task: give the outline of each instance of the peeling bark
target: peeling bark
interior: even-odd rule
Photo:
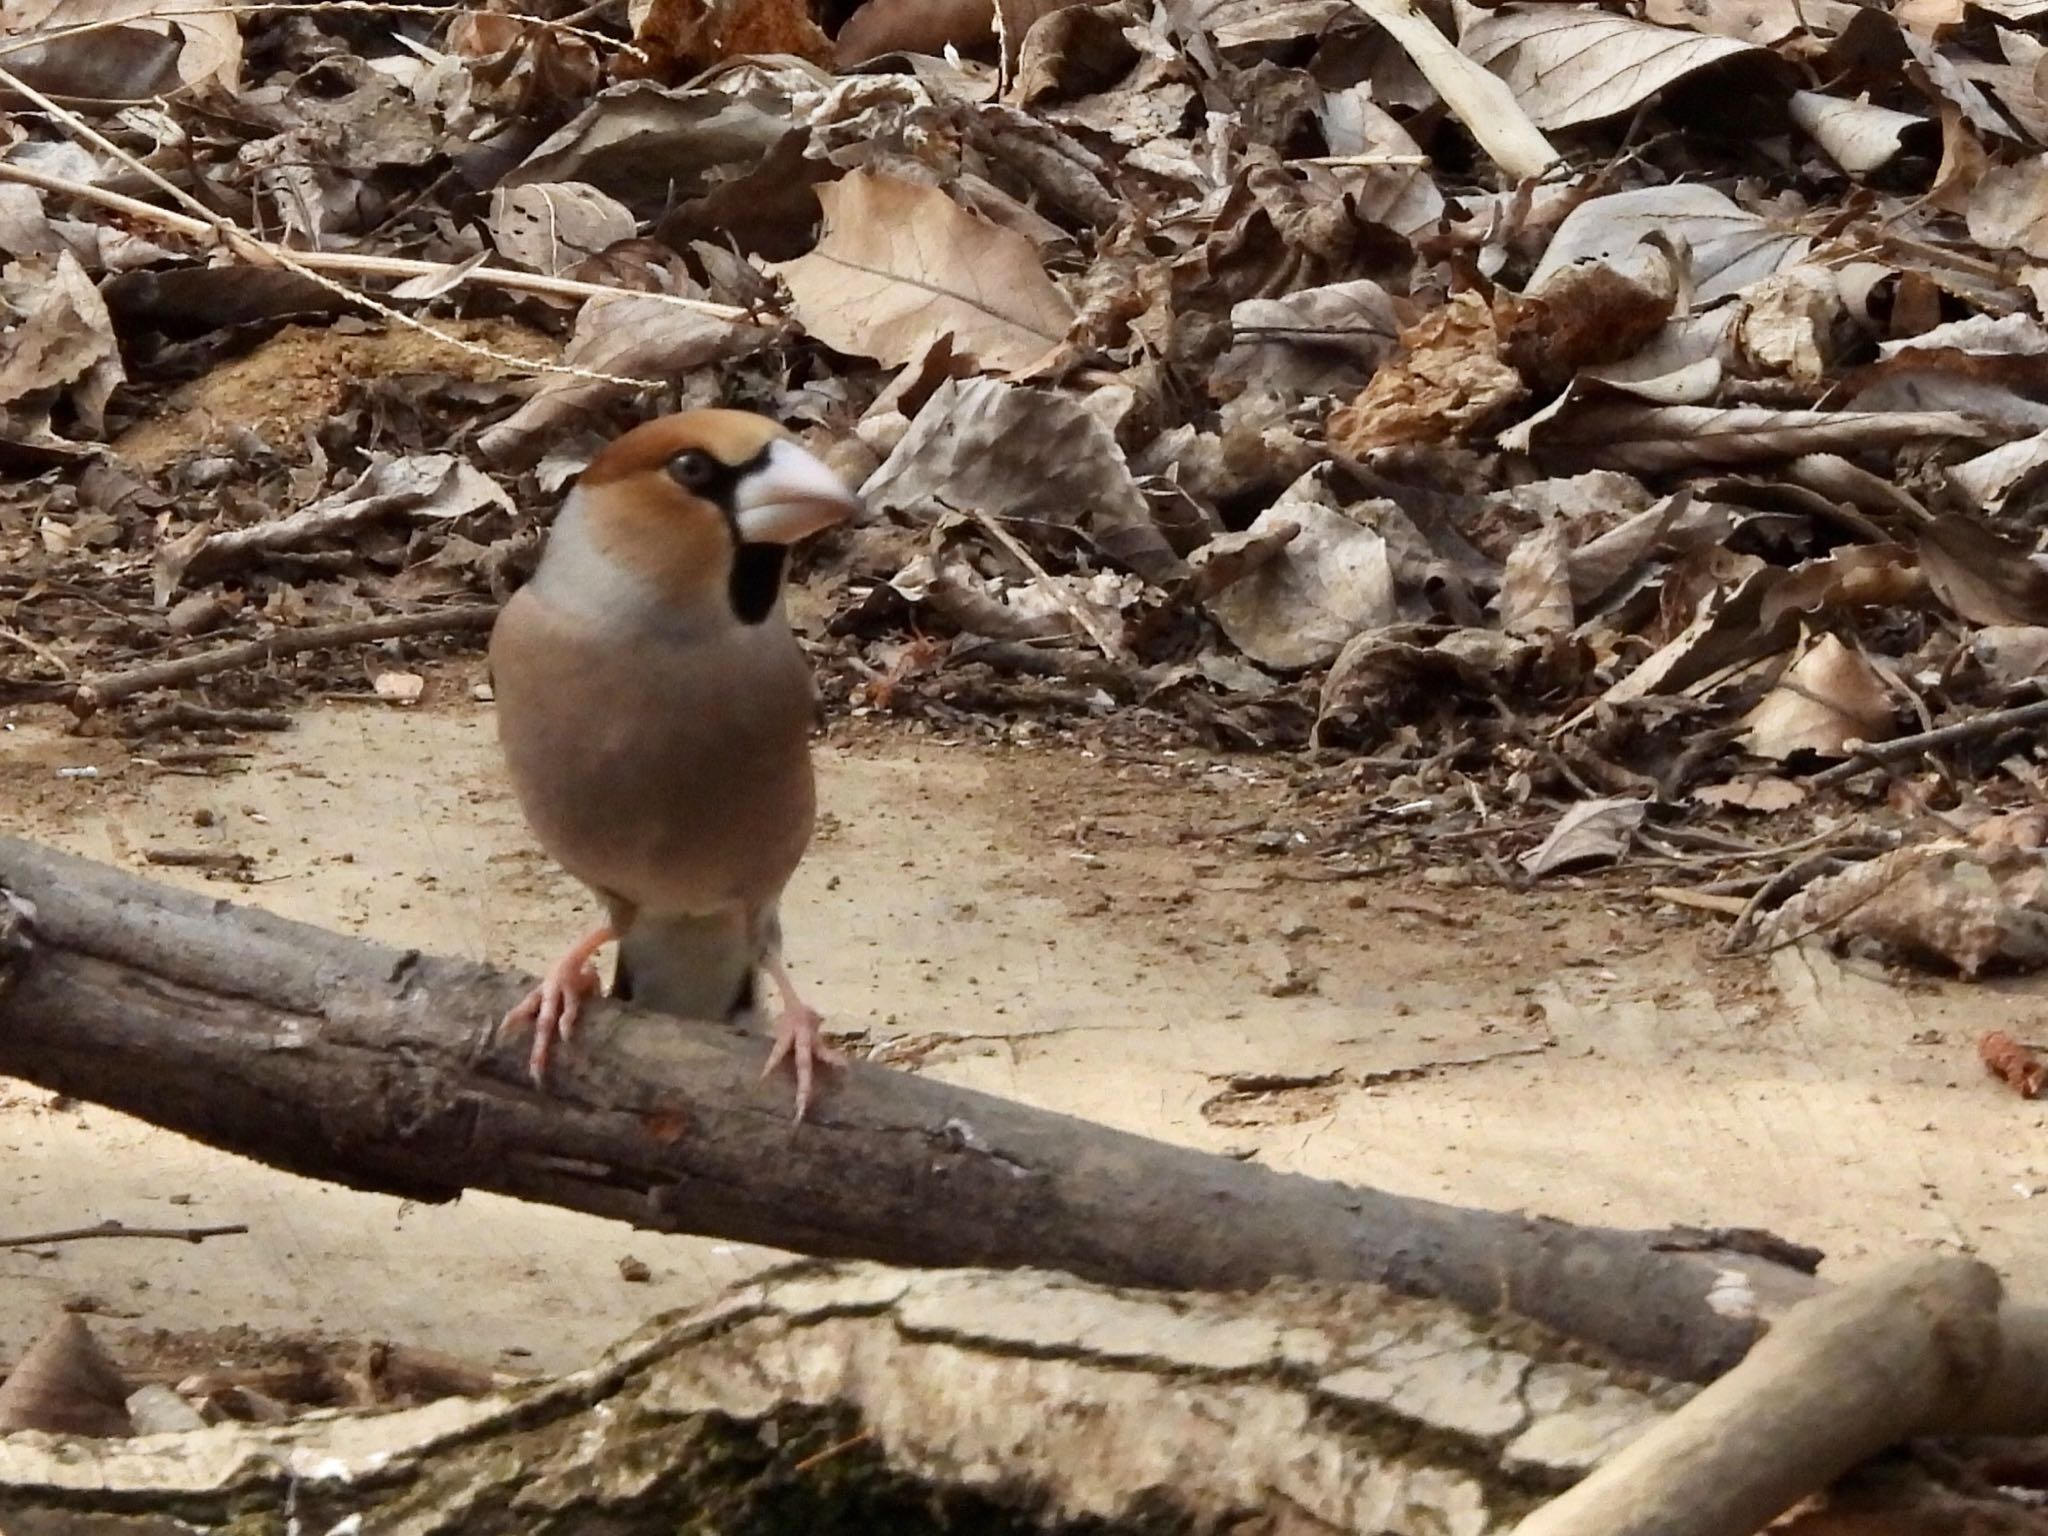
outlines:
[[[1278,1276],[1376,1282],[1483,1311],[1514,1312],[1677,1378],[1710,1379],[1741,1358],[1773,1310],[1813,1289],[1811,1277],[1749,1255],[1661,1250],[1647,1235],[1453,1207],[1309,1179],[1176,1147],[906,1074],[856,1064],[803,1126],[790,1125],[786,1084],[757,1082],[765,1041],[727,1027],[687,1024],[607,1004],[594,1007],[550,1097],[530,1089],[518,1048],[486,1049],[484,1032],[529,982],[511,973],[375,945],[154,883],[24,842],[0,838],[0,890],[17,901],[0,909],[0,1070],[302,1174],[429,1201],[480,1188],[669,1230],[714,1235],[818,1255],[914,1265],[1057,1268],[1087,1279],[1181,1290],[1252,1289]]]
[[[1374,1287],[1278,1286],[1254,1295],[1186,1297],[1102,1288],[1043,1272],[925,1272],[803,1264],[751,1284],[702,1309],[651,1325],[587,1371],[502,1395],[387,1413],[316,1417],[276,1428],[232,1425],[121,1442],[0,1436],[0,1525],[33,1536],[26,1517],[68,1508],[174,1512],[196,1530],[270,1536],[292,1518],[314,1533],[361,1515],[363,1536],[671,1535],[679,1529],[807,1533],[1096,1531],[1385,1532],[1395,1536],[1491,1536],[1685,1399],[1691,1388],[1587,1366],[1565,1345],[1522,1325],[1489,1325],[1445,1304],[1401,1298]]]
[[[1027,1533],[1271,1536],[1503,1536],[1560,1489],[1673,1431],[1705,1398],[1686,1385],[1585,1363],[1573,1346],[1539,1330],[1362,1285],[1279,1284],[1255,1294],[1186,1296],[1107,1288],[1039,1272],[907,1271],[805,1262],[756,1280],[701,1308],[654,1322],[584,1372],[491,1395],[403,1410],[316,1415],[283,1426],[228,1425],[119,1441],[0,1435],[0,1524],[13,1536],[675,1536],[678,1531],[780,1536],[1023,1536]],[[1784,1528],[1806,1536],[2043,1536],[2039,1513],[1945,1488],[1917,1466],[1897,1460]],[[1651,1529],[1672,1536],[1701,1529],[1696,1506],[1666,1505]]]

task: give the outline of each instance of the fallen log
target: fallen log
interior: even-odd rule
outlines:
[[[0,1435],[0,1526],[26,1534],[44,1511],[174,1512],[182,1530],[277,1530],[289,1512],[294,1530],[527,1535],[721,1530],[938,1536],[942,1532],[1374,1531],[1409,1536],[1502,1536],[1519,1516],[1683,1402],[1690,1389],[1652,1378],[1618,1381],[1527,1326],[1492,1328],[1447,1304],[1396,1298],[1374,1287],[1278,1286],[1256,1294],[1193,1296],[1114,1290],[1040,1272],[905,1271],[808,1263],[748,1283],[696,1310],[654,1322],[584,1372],[490,1396],[272,1425],[233,1424],[135,1439]]]
[[[120,1438],[0,1433],[0,1521],[14,1536],[355,1530],[367,1536],[668,1536],[678,1530],[806,1531],[810,1536],[1182,1532],[1374,1532],[1389,1536],[1508,1536],[1561,1527],[1576,1536],[1750,1536],[1758,1486],[1776,1490],[1798,1447],[1839,1439],[1834,1422],[1891,1410],[1840,1396],[1853,1380],[1830,1370],[1785,1384],[1804,1410],[1789,1421],[1776,1400],[1751,1400],[1757,1421],[1704,1416],[1736,1442],[1718,1455],[1706,1440],[1669,1471],[1638,1450],[1670,1445],[1716,1392],[1587,1364],[1575,1347],[1540,1330],[1361,1285],[1277,1284],[1257,1293],[1189,1295],[1104,1288],[1041,1271],[909,1271],[807,1262],[762,1276],[695,1310],[654,1321],[585,1371],[421,1405]],[[1851,1480],[1773,1536],[2043,1536],[2048,1520],[1980,1486],[1964,1463],[1944,1476],[1898,1461]],[[1642,1505],[1621,1525],[1563,1498],[1645,1460],[1653,1481],[1692,1484],[1693,1499]],[[1735,1451],[1788,1427],[1797,1438],[1759,1479]],[[1970,1261],[1948,1258],[1935,1282],[1988,1291]],[[1826,1342],[1831,1327],[1807,1328],[1803,1306],[1769,1336]]]
[[[1749,1255],[1661,1251],[1647,1235],[1455,1207],[1302,1177],[1158,1142],[908,1074],[856,1063],[803,1125],[791,1125],[786,1084],[757,1081],[767,1043],[749,1032],[597,1005],[546,1097],[526,1083],[519,1043],[487,1044],[488,1030],[530,978],[348,938],[10,838],[1,843],[0,1071],[300,1174],[430,1202],[480,1188],[646,1226],[914,1267],[1046,1267],[1109,1283],[1183,1290],[1252,1289],[1278,1277],[1371,1281],[1485,1312],[1514,1312],[1677,1379],[1710,1380],[1743,1357],[1771,1310],[1811,1290],[1811,1277]]]

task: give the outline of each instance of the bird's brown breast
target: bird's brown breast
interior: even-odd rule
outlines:
[[[499,731],[515,792],[539,840],[553,857],[583,882],[652,912],[705,913],[772,902],[802,856],[814,822],[814,789],[808,743],[814,699],[808,666],[779,614],[761,624],[688,634],[606,622],[563,610],[529,587],[514,596],[501,617],[490,646]]]

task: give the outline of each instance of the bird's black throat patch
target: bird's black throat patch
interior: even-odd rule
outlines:
[[[734,613],[743,624],[755,625],[765,620],[774,608],[782,587],[788,551],[784,545],[768,543],[740,543],[735,547],[729,583],[729,600]]]

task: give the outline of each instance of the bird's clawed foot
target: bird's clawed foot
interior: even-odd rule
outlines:
[[[498,1027],[498,1034],[515,1033],[530,1026],[534,1036],[529,1058],[529,1073],[536,1087],[545,1088],[547,1068],[556,1042],[566,1043],[572,1036],[584,1001],[600,992],[602,984],[591,957],[614,936],[609,926],[595,928],[549,967],[536,987],[504,1016]]]
[[[764,1079],[774,1073],[786,1058],[790,1062],[796,1079],[795,1121],[802,1122],[812,1098],[814,1077],[818,1065],[843,1066],[846,1060],[842,1053],[824,1042],[821,1029],[822,1015],[802,1002],[793,998],[788,1001],[775,1026],[775,1041],[762,1073]]]

